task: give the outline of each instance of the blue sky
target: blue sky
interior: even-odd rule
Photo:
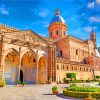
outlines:
[[[82,39],[86,39],[90,37],[91,27],[92,25],[94,28],[95,33],[96,31],[97,41],[97,45],[100,46],[100,30],[99,32],[100,26],[100,0],[0,0],[0,23],[6,24],[9,26],[15,27],[23,30],[27,29],[31,29],[37,33],[41,35],[48,36],[48,27],[53,16],[54,16],[56,7],[57,8],[59,8],[61,16],[64,18],[68,27],[68,34]]]

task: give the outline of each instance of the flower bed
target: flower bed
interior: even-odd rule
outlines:
[[[77,98],[84,98],[82,99],[87,98],[88,98],[89,94],[91,94],[92,98],[99,99],[100,99],[100,88],[94,87],[88,87],[90,86],[86,87],[72,86],[67,89],[63,90],[63,93],[65,96]]]
[[[89,93],[91,93],[92,98],[99,99],[100,99],[100,92],[85,92],[71,91],[66,89],[64,90],[63,91],[63,95],[66,96],[76,98],[85,99],[83,98],[88,98]]]

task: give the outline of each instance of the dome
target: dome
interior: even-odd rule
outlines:
[[[65,24],[65,20],[61,17],[63,16],[60,16],[60,13],[58,9],[57,9],[55,13],[55,15],[52,19],[50,23],[50,24],[58,22],[61,22]]]
[[[50,24],[58,22],[61,22],[65,24],[65,22],[63,18],[59,15],[55,15],[52,19],[50,23]]]

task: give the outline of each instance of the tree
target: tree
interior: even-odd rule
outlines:
[[[70,80],[74,79],[75,81],[76,77],[76,73],[67,73],[66,76],[68,78],[70,78]]]
[[[100,76],[96,76],[96,77],[99,81],[100,77]]]

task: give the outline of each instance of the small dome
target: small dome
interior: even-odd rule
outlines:
[[[55,13],[55,15],[52,19],[50,23],[50,24],[58,22],[61,22],[65,24],[65,20],[61,17],[63,16],[60,16],[60,13],[58,9],[57,9]]]

